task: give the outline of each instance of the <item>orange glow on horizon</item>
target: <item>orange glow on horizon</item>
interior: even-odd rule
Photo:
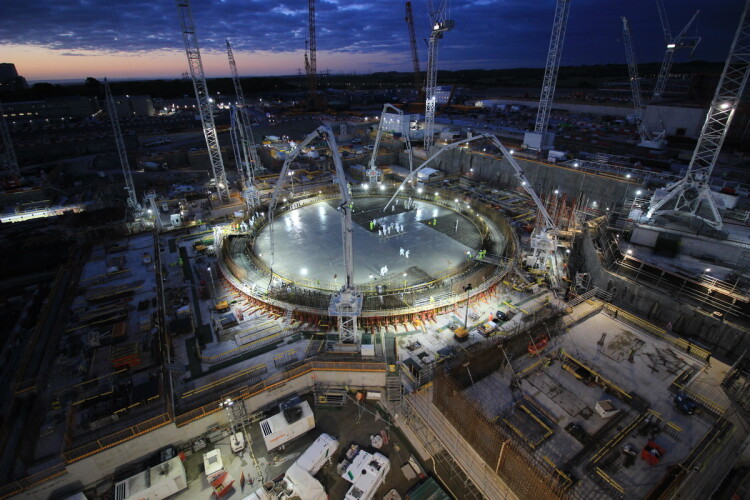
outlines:
[[[58,50],[28,45],[4,45],[2,62],[14,63],[19,74],[32,82],[77,79],[83,80],[87,77],[117,79],[149,79],[154,78],[177,79],[188,69],[186,57],[183,51],[123,52],[112,52],[81,50]],[[408,64],[407,55],[384,52],[363,53],[318,51],[318,69],[321,74],[328,68],[334,73],[363,73],[372,71],[405,71]],[[245,52],[234,50],[240,75],[245,76],[295,75],[300,70],[304,72],[304,54],[302,50],[291,52]],[[202,58],[206,77],[230,77],[226,53],[222,51],[202,50]]]

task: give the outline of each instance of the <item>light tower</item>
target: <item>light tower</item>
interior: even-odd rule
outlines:
[[[216,193],[221,204],[228,203],[230,199],[228,185],[215,125],[198,43],[195,27],[191,11],[189,0],[176,0],[186,53],[197,101],[210,161],[216,185]]]
[[[119,156],[125,182],[125,188],[128,194],[127,202],[129,207],[135,211],[140,211],[141,208],[138,202],[130,168],[124,143],[119,125],[115,102],[110,89],[107,78],[104,79],[105,98],[108,112],[113,129],[115,141]]]
[[[428,64],[427,68],[425,118],[424,137],[424,148],[428,153],[434,142],[434,123],[437,101],[436,90],[437,63],[438,47],[438,41],[443,37],[444,33],[453,28],[455,24],[452,20],[448,19],[449,12],[449,0],[440,0],[436,9],[433,4],[432,0],[428,0],[428,5],[430,13],[431,30],[428,48]]]
[[[562,53],[562,49],[567,23],[570,6],[570,0],[557,0],[552,32],[548,52],[545,72],[536,119],[534,132],[527,132],[524,137],[524,143],[529,149],[538,150],[545,150],[552,149],[554,144],[554,134],[547,133],[551,110]]]
[[[750,75],[750,20],[747,13],[750,8],[750,0],[746,0],[737,31],[731,46],[727,60],[690,163],[684,177],[664,190],[656,191],[646,217],[651,218],[657,213],[669,211],[698,218],[718,230],[723,228],[722,218],[708,183],[715,164]]]

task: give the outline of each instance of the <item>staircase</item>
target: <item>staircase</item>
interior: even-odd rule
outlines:
[[[386,379],[386,398],[388,402],[401,402],[402,398],[402,389],[400,377],[398,372],[388,372]]]

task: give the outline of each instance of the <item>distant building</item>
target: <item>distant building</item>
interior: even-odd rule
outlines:
[[[28,84],[23,76],[19,76],[13,63],[0,63],[0,90],[5,91],[11,91],[19,89],[24,89],[28,87]]]
[[[147,95],[127,95],[123,96],[114,96],[118,117],[123,118],[130,116],[154,116],[155,112],[154,105],[151,97]],[[102,108],[105,108],[104,104],[102,104]]]
[[[48,120],[52,121],[90,118],[101,109],[96,98],[72,96],[70,97],[56,97],[37,101],[7,102],[3,104],[3,114],[9,122],[22,121],[31,121]]]

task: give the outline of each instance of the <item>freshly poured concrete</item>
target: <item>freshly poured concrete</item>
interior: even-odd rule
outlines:
[[[405,226],[402,234],[392,230],[390,236],[382,237],[369,230],[369,222],[354,224],[353,243],[355,283],[362,284],[375,281],[379,284],[403,284],[404,280],[413,281],[417,276],[442,277],[468,259],[467,252],[475,254],[478,249],[470,247],[435,229],[425,222],[438,218],[450,218],[451,222],[458,220],[459,227],[473,226],[472,222],[451,209],[418,200],[410,211],[372,211],[365,220],[378,219],[383,226],[395,223]],[[256,239],[255,251],[275,273],[297,283],[335,287],[343,285],[345,275],[341,226],[343,217],[330,203],[322,202],[288,212],[274,222],[274,257],[272,265],[270,228],[266,227]],[[381,277],[380,271],[385,265],[389,269],[385,277]],[[409,251],[409,258],[400,255],[400,248]],[[357,217],[358,203],[356,199],[353,212]],[[386,198],[379,199],[384,207]],[[403,199],[399,208],[403,210]]]

